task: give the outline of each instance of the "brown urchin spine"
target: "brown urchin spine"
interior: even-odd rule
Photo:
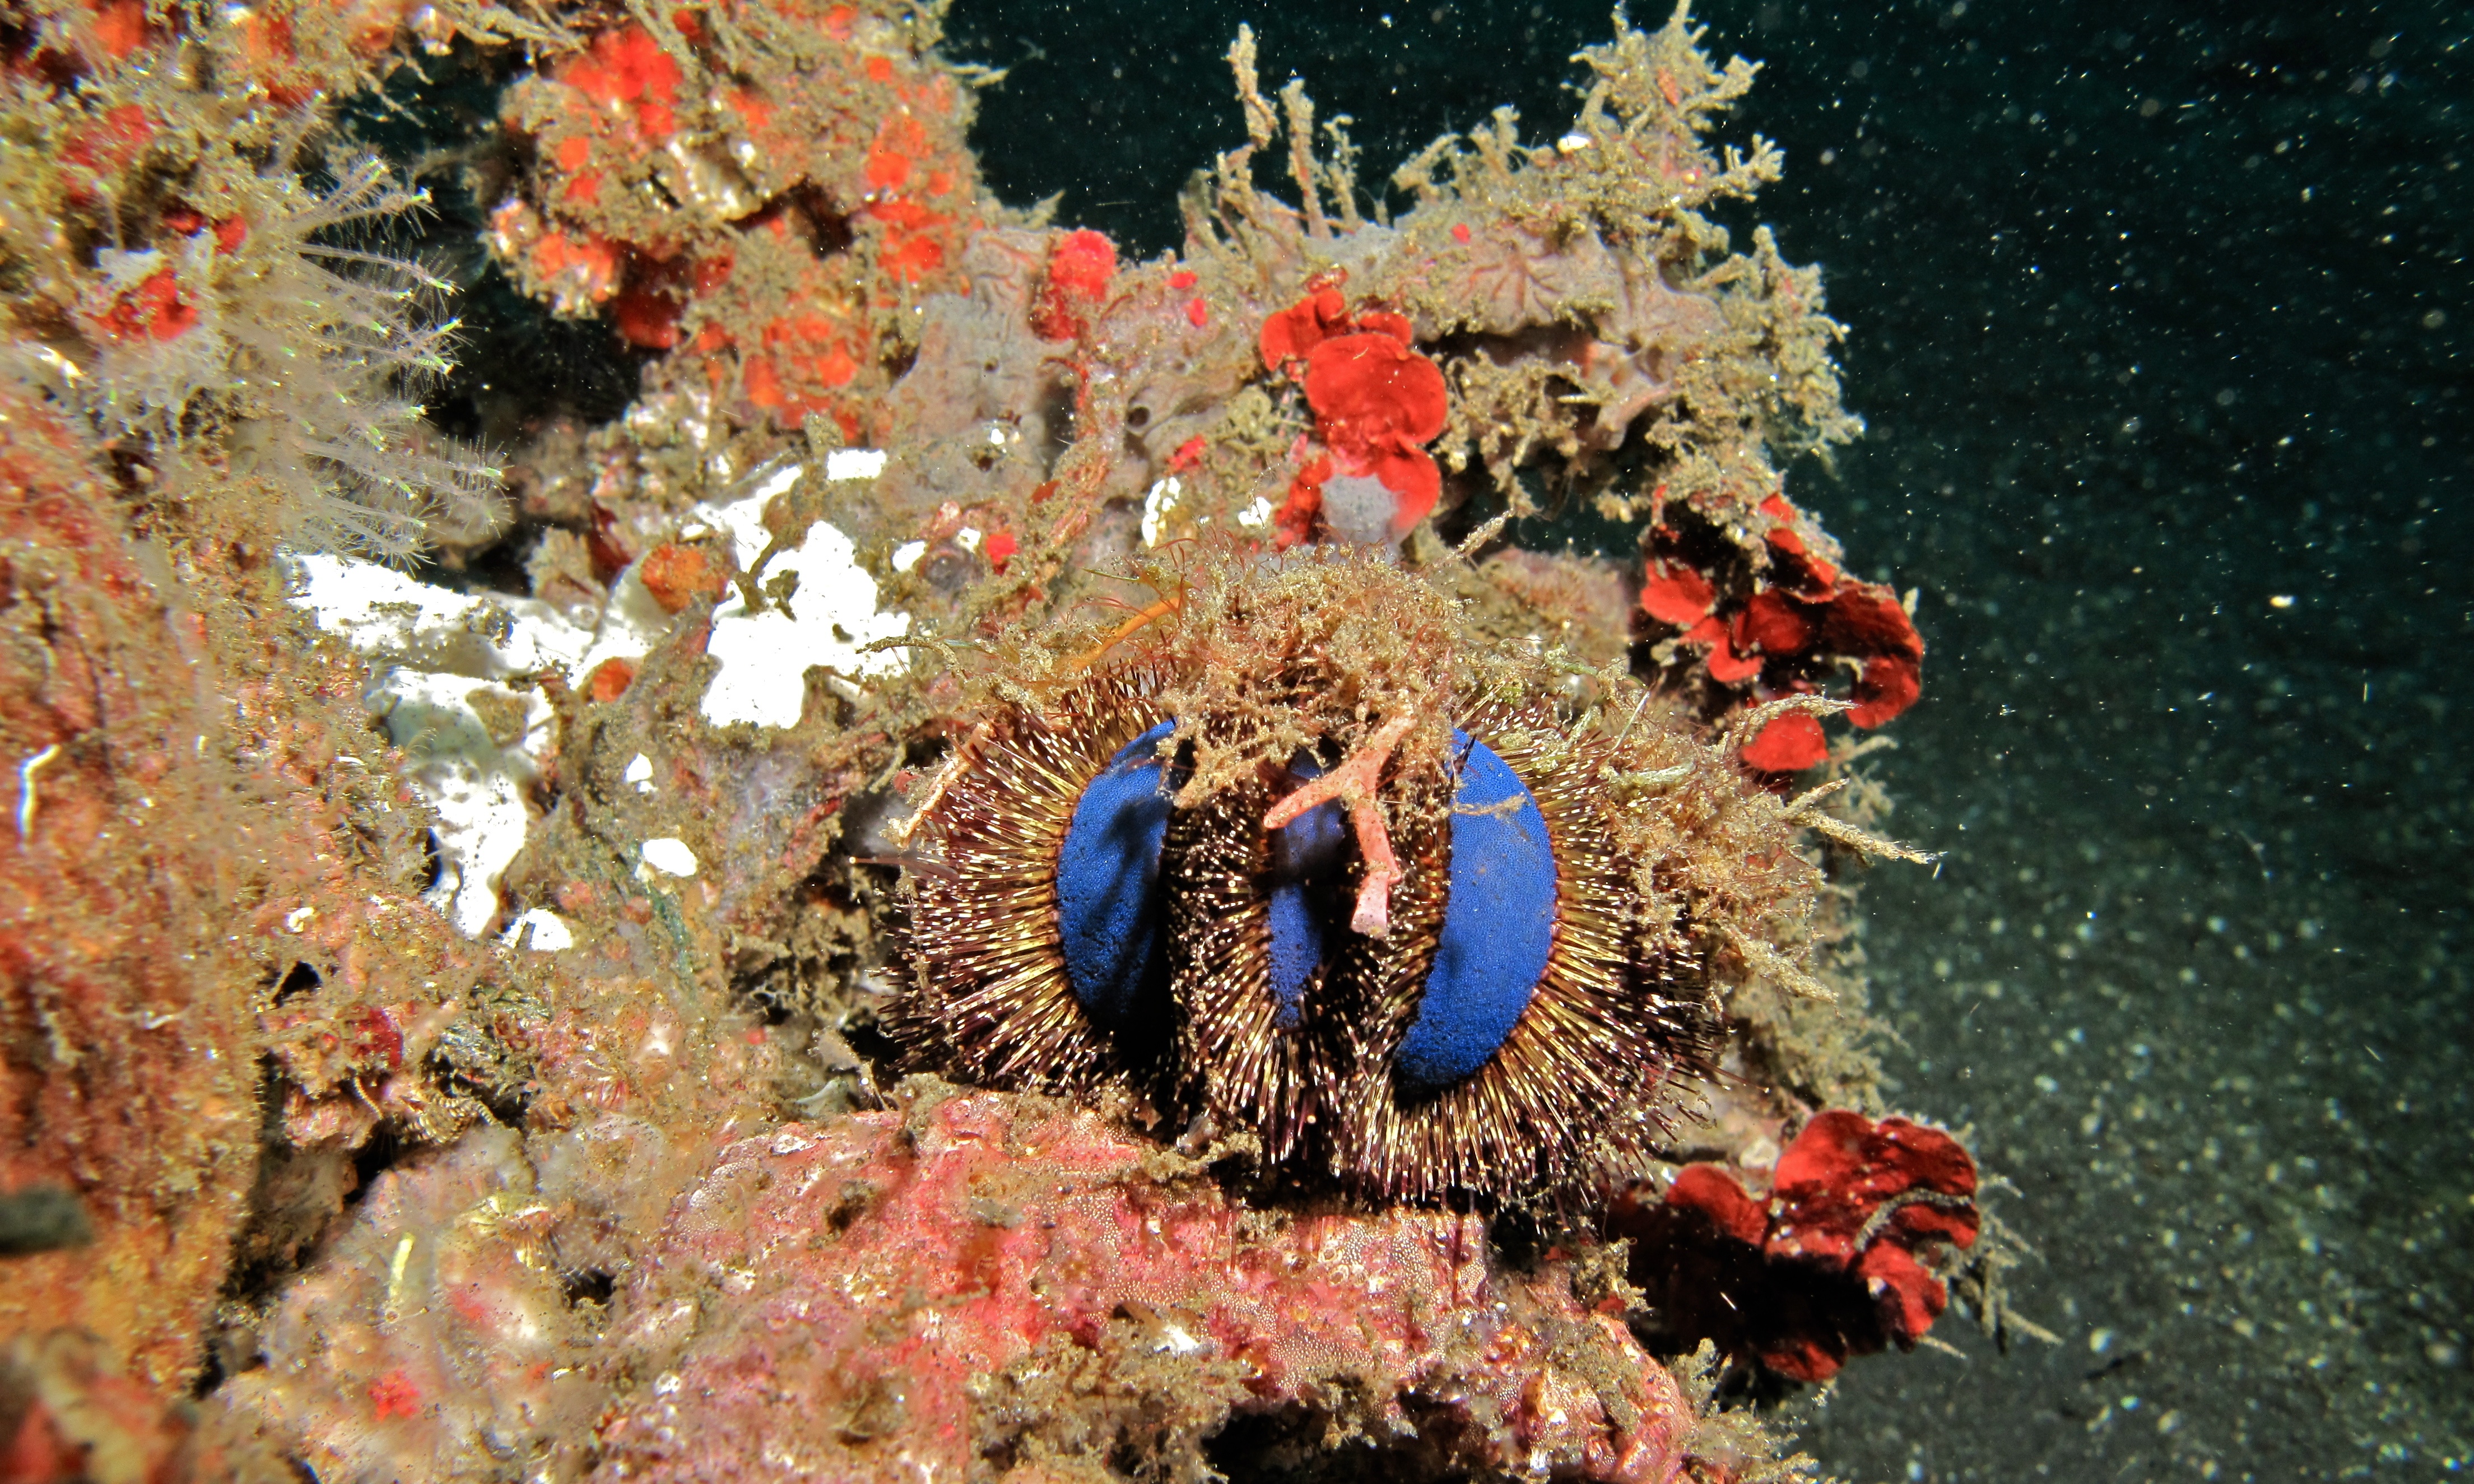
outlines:
[[[1159,1058],[1167,1027],[1155,1036],[1113,1033],[1094,1020],[1071,988],[1059,935],[1055,884],[1057,857],[1082,791],[1114,754],[1166,716],[1157,703],[1158,676],[1140,667],[1122,667],[1068,690],[1044,716],[1009,706],[964,759],[923,821],[942,854],[943,871],[912,871],[909,941],[914,967],[911,985],[894,1009],[891,1029],[898,1040],[943,1047],[955,1071],[984,1085],[1084,1091]]]
[[[1517,1202],[1642,1165],[1684,1110],[1677,1086],[1707,1067],[1711,1031],[1691,993],[1666,993],[1689,967],[1671,958],[1635,964],[1627,946],[1636,937],[1622,908],[1637,895],[1600,813],[1599,748],[1580,742],[1540,743],[1564,736],[1553,716],[1540,706],[1515,712],[1484,707],[1463,720],[1464,728],[1494,749],[1536,797],[1558,862],[1557,917],[1549,960],[1529,1004],[1488,1063],[1458,1084],[1433,1091],[1406,1086],[1394,1066],[1395,1053],[1416,1013],[1436,948],[1433,931],[1408,936],[1415,949],[1391,962],[1371,1028],[1375,1040],[1346,1098],[1349,1115],[1335,1153],[1334,1173],[1348,1186],[1373,1198],[1425,1202],[1456,1195]],[[1436,871],[1414,871],[1409,896],[1420,912],[1430,893],[1440,921],[1443,892],[1417,880]]]
[[[1179,1095],[1223,1129],[1248,1129],[1261,1139],[1260,1164],[1267,1173],[1294,1173],[1327,1168],[1334,1156],[1334,1131],[1347,1120],[1346,1098],[1371,1047],[1370,1020],[1378,1008],[1361,987],[1370,981],[1368,959],[1390,951],[1385,943],[1350,934],[1324,971],[1305,985],[1293,1026],[1278,1025],[1279,1007],[1270,983],[1269,863],[1269,834],[1260,823],[1273,797],[1269,787],[1249,782],[1232,788],[1180,817],[1170,829],[1169,920],[1176,956],[1173,984],[1178,1010]],[[1395,914],[1393,944],[1430,931],[1442,912],[1439,899],[1429,913]],[[1366,864],[1354,860],[1348,869],[1352,895]],[[1414,882],[1421,863],[1413,853],[1409,871]]]

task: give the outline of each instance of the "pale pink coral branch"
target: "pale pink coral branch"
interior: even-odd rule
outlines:
[[[1379,808],[1370,800],[1351,806],[1350,818],[1367,867],[1351,920],[1352,931],[1381,940],[1389,937],[1389,892],[1405,876],[1390,846]]]
[[[1310,810],[1335,798],[1345,801],[1366,869],[1351,920],[1352,931],[1378,939],[1389,937],[1389,891],[1405,876],[1390,844],[1376,797],[1383,765],[1416,721],[1413,716],[1402,716],[1383,724],[1338,766],[1314,779],[1274,804],[1263,816],[1265,829],[1282,828]]]

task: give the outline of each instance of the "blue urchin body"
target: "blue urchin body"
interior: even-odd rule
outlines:
[[[1454,748],[1463,758],[1449,828],[1449,882],[1445,912],[1419,1011],[1395,1057],[1401,1075],[1413,1084],[1430,1089],[1451,1085],[1477,1072],[1497,1052],[1529,1005],[1550,958],[1557,909],[1559,873],[1546,823],[1533,793],[1494,751],[1455,730]]]
[[[1104,1024],[1123,1025],[1148,987],[1157,985],[1160,968],[1160,858],[1171,807],[1155,747],[1175,727],[1166,720],[1146,731],[1114,754],[1085,788],[1075,806],[1056,861],[1055,892],[1060,945],[1071,988],[1086,1011]]]
[[[1269,843],[1268,963],[1270,987],[1278,1004],[1275,1023],[1287,1030],[1298,1024],[1303,999],[1314,980],[1327,965],[1336,927],[1346,895],[1343,878],[1347,862],[1348,837],[1345,812],[1336,801],[1316,806],[1271,835]],[[1301,781],[1321,774],[1320,766],[1302,755],[1291,763],[1290,775]]]

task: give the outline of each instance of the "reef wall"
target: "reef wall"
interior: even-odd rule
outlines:
[[[1229,56],[1235,142],[1187,191],[1185,245],[1152,261],[988,196],[966,141],[979,70],[944,58],[934,10],[780,0],[707,10],[309,3],[207,10],[44,0],[1,8],[0,752],[17,786],[0,854],[0,1419],[12,1477],[861,1476],[905,1467],[1007,1479],[1232,1474],[1756,1479],[1797,1469],[1764,1404],[1862,1353],[1918,1343],[1953,1292],[1997,1325],[2003,1247],[1956,1139],[1886,1109],[1869,1051],[1851,879],[1897,846],[1859,761],[1920,691],[1924,644],[1895,593],[1854,578],[1786,474],[1857,426],[1840,407],[1818,277],[1707,214],[1778,176],[1775,149],[1706,142],[1757,69],[1710,62],[1685,12],[1586,51],[1576,118],[1538,145],[1505,112],[1370,185],[1298,83],[1267,96],[1242,28]],[[426,203],[421,172],[453,172],[496,273],[643,355],[637,400],[606,426],[485,414],[500,448],[441,434],[420,401],[455,355],[454,285],[388,236]],[[376,88],[435,72],[493,99],[498,124],[441,158],[387,160],[354,139]],[[1517,550],[1504,518],[1579,507],[1636,532],[1604,554]]]

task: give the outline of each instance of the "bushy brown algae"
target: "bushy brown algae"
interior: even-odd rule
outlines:
[[[1480,469],[1516,512],[1534,510],[1540,496],[1591,502],[1612,519],[1636,520],[1667,499],[1723,513],[1751,507],[1777,488],[1776,464],[1855,436],[1861,425],[1842,408],[1829,348],[1843,330],[1822,313],[1818,272],[1787,266],[1765,228],[1744,255],[1703,209],[1720,199],[1749,197],[1779,176],[1782,157],[1764,140],[1713,157],[1701,137],[1750,87],[1758,67],[1739,59],[1714,68],[1681,6],[1657,32],[1619,23],[1616,40],[1580,53],[1593,75],[1574,127],[1549,144],[1524,144],[1509,109],[1470,134],[1441,137],[1393,176],[1414,203],[1395,217],[1379,199],[1362,216],[1350,149],[1338,127],[1327,127],[1333,158],[1317,158],[1312,106],[1294,84],[1274,110],[1256,85],[1248,37],[1232,53],[1251,143],[1222,157],[1207,188],[1186,200],[1190,261],[1218,304],[1227,294],[1245,326],[1285,306],[1321,274],[1352,300],[1403,310],[1444,365],[1456,394],[1440,454],[1449,469]],[[1257,186],[1258,162],[1286,130],[1292,205]]]
[[[331,37],[323,56],[312,41],[332,18],[316,11],[268,16],[241,10],[127,36],[133,13],[38,1],[12,10],[16,52],[83,68],[72,103],[33,67],[10,69],[7,165],[0,165],[0,262],[14,336],[0,373],[84,410],[138,460],[150,499],[196,507],[164,527],[203,524],[408,562],[430,545],[433,524],[454,537],[504,527],[494,464],[427,426],[416,396],[450,367],[449,286],[417,262],[382,250],[388,225],[425,207],[427,197],[377,160],[330,139],[307,146],[329,127],[319,95],[365,87],[398,62],[361,37]],[[448,6],[439,22],[479,36],[546,38],[555,33],[498,8]]]

